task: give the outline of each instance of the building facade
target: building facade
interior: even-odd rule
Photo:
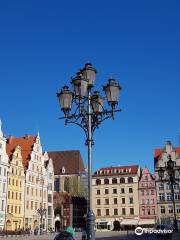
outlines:
[[[75,195],[77,196],[82,190],[82,184],[80,184],[84,182],[84,178],[82,182],[82,176],[86,174],[84,165],[83,160],[81,156],[80,151],[76,150],[70,151],[62,151],[48,152],[49,157],[52,159],[54,170],[54,198],[55,220],[55,229],[57,230],[62,229],[69,225],[72,225],[73,221],[73,213],[71,199],[72,196]]]
[[[145,227],[146,226],[154,226],[157,220],[157,207],[156,188],[154,175],[153,177],[148,168],[144,168],[142,171],[141,177],[139,181],[139,212],[140,220],[138,224]]]
[[[8,141],[7,142],[6,149],[9,157],[9,161],[10,165],[8,175],[8,189],[7,206],[6,221],[6,225],[5,230],[8,231],[15,231],[19,229],[22,229],[24,224],[24,187],[25,179],[24,170],[23,159],[22,155],[23,155],[21,146],[17,144],[14,145],[14,142],[12,137],[11,137],[6,140]]]
[[[23,219],[22,224],[18,227],[22,229],[29,229],[33,230],[42,228],[44,230],[48,230],[49,226],[53,220],[53,188],[54,174],[52,162],[49,158],[47,153],[43,153],[39,134],[38,132],[37,136],[30,135],[26,135],[23,137],[18,138],[14,137],[9,137],[7,144],[7,149],[10,157],[15,155],[14,151],[18,149],[22,153],[18,155],[21,157],[22,166],[20,166],[20,160],[18,167],[22,169],[22,174],[23,178],[21,182],[21,199],[19,198],[21,202],[21,214]],[[9,183],[9,191],[15,191],[14,186],[12,188]],[[13,157],[10,165],[18,163],[13,163]],[[16,178],[21,176],[18,175],[13,177]],[[12,203],[9,203],[10,210]],[[10,174],[12,174],[10,169]],[[51,228],[54,226],[52,224]],[[14,228],[11,230],[15,230]]]
[[[167,166],[168,156],[170,154],[173,161],[174,161],[175,165],[176,166],[180,166],[180,147],[173,147],[172,143],[168,140],[165,144],[164,148],[159,149],[155,149],[154,154],[154,165],[156,177],[156,183],[157,199],[158,215],[158,219],[159,223],[172,224],[174,216],[173,215],[173,208],[171,192],[170,184],[169,183],[168,178],[161,181],[158,176],[158,171],[159,167],[163,167]],[[174,197],[175,201],[176,213],[179,227],[180,225],[180,176],[178,175],[177,174],[176,179],[177,184],[174,184]],[[165,172],[165,176],[167,176],[167,172]]]
[[[8,156],[6,152],[6,139],[3,134],[2,129],[2,124],[0,119],[0,231],[1,231],[6,228],[5,227],[6,212],[7,204],[7,192],[8,172],[9,161],[8,160]]]
[[[132,166],[112,167],[106,168],[102,168],[98,170],[93,174],[92,185],[92,190],[93,210],[95,214],[96,218],[96,228],[99,229],[117,230],[122,229],[131,229],[138,225],[139,217],[139,210],[138,187],[138,183],[140,175],[140,170],[139,166],[136,165]]]
[[[44,161],[46,172],[48,186],[47,184],[47,212],[46,216],[47,222],[47,228],[49,231],[53,229],[54,229],[54,210],[53,203],[54,185],[54,169],[52,160],[49,156],[47,152],[45,152],[43,156],[44,157]]]

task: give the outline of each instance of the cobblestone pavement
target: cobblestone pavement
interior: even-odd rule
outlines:
[[[127,237],[127,232],[97,232],[96,235],[96,239],[101,240],[155,240],[157,239],[155,235],[151,234],[149,234],[138,236],[134,234],[128,235]],[[24,236],[4,237],[0,237],[0,239],[6,239],[25,240],[53,240],[55,236],[55,234],[44,234],[46,235],[42,235],[34,236],[35,235],[28,236]],[[180,233],[178,234],[174,234],[172,240],[180,240]],[[79,240],[81,240],[81,234],[79,233],[76,234],[76,239]],[[168,239],[162,238],[161,239],[166,240]]]

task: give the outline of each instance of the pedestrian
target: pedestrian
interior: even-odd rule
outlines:
[[[75,233],[72,227],[70,226],[68,227],[67,227],[65,231],[60,232],[59,234],[55,236],[54,240],[76,240],[75,237]]]

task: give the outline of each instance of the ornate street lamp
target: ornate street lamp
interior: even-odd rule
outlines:
[[[170,183],[171,191],[172,201],[173,205],[174,223],[174,229],[177,233],[178,229],[176,213],[176,209],[174,195],[174,185],[177,184],[178,184],[176,180],[176,174],[179,174],[180,176],[180,167],[175,167],[175,162],[171,160],[171,155],[168,155],[167,158],[168,158],[167,165],[164,167],[160,167],[158,170],[158,175],[160,179],[160,181],[164,182],[163,181],[168,179],[169,185]],[[167,176],[165,176],[165,172],[167,172]]]
[[[122,110],[118,109],[114,109],[118,104],[121,87],[114,79],[110,79],[107,85],[103,87],[105,93],[105,97],[102,97],[98,91],[95,91],[92,95],[92,89],[94,86],[97,72],[95,68],[89,63],[87,63],[82,70],[80,70],[72,80],[71,82],[73,86],[73,93],[66,85],[57,95],[59,101],[61,110],[64,112],[64,117],[59,119],[65,119],[65,124],[73,123],[81,127],[84,131],[86,135],[86,144],[88,147],[88,202],[87,225],[87,234],[88,240],[95,240],[95,216],[92,209],[92,156],[93,134],[96,128],[105,120],[109,118],[114,119],[114,113]],[[106,109],[104,105],[106,99],[108,104],[112,108]],[[73,111],[73,113],[70,112]]]

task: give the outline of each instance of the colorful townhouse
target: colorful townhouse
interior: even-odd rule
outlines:
[[[21,146],[15,142],[14,141],[13,137],[11,137],[7,139],[6,150],[9,157],[9,161],[10,165],[8,175],[8,191],[7,204],[6,225],[5,230],[10,231],[12,231],[23,228],[24,220],[24,189],[25,177],[24,170],[25,170],[23,162],[23,151]]]
[[[156,224],[157,220],[157,198],[156,191],[155,178],[150,172],[148,168],[144,168],[142,171],[142,173],[139,182],[139,190],[138,188],[139,194],[139,214],[140,220],[138,224],[139,225],[140,225],[143,227],[152,227]]]

